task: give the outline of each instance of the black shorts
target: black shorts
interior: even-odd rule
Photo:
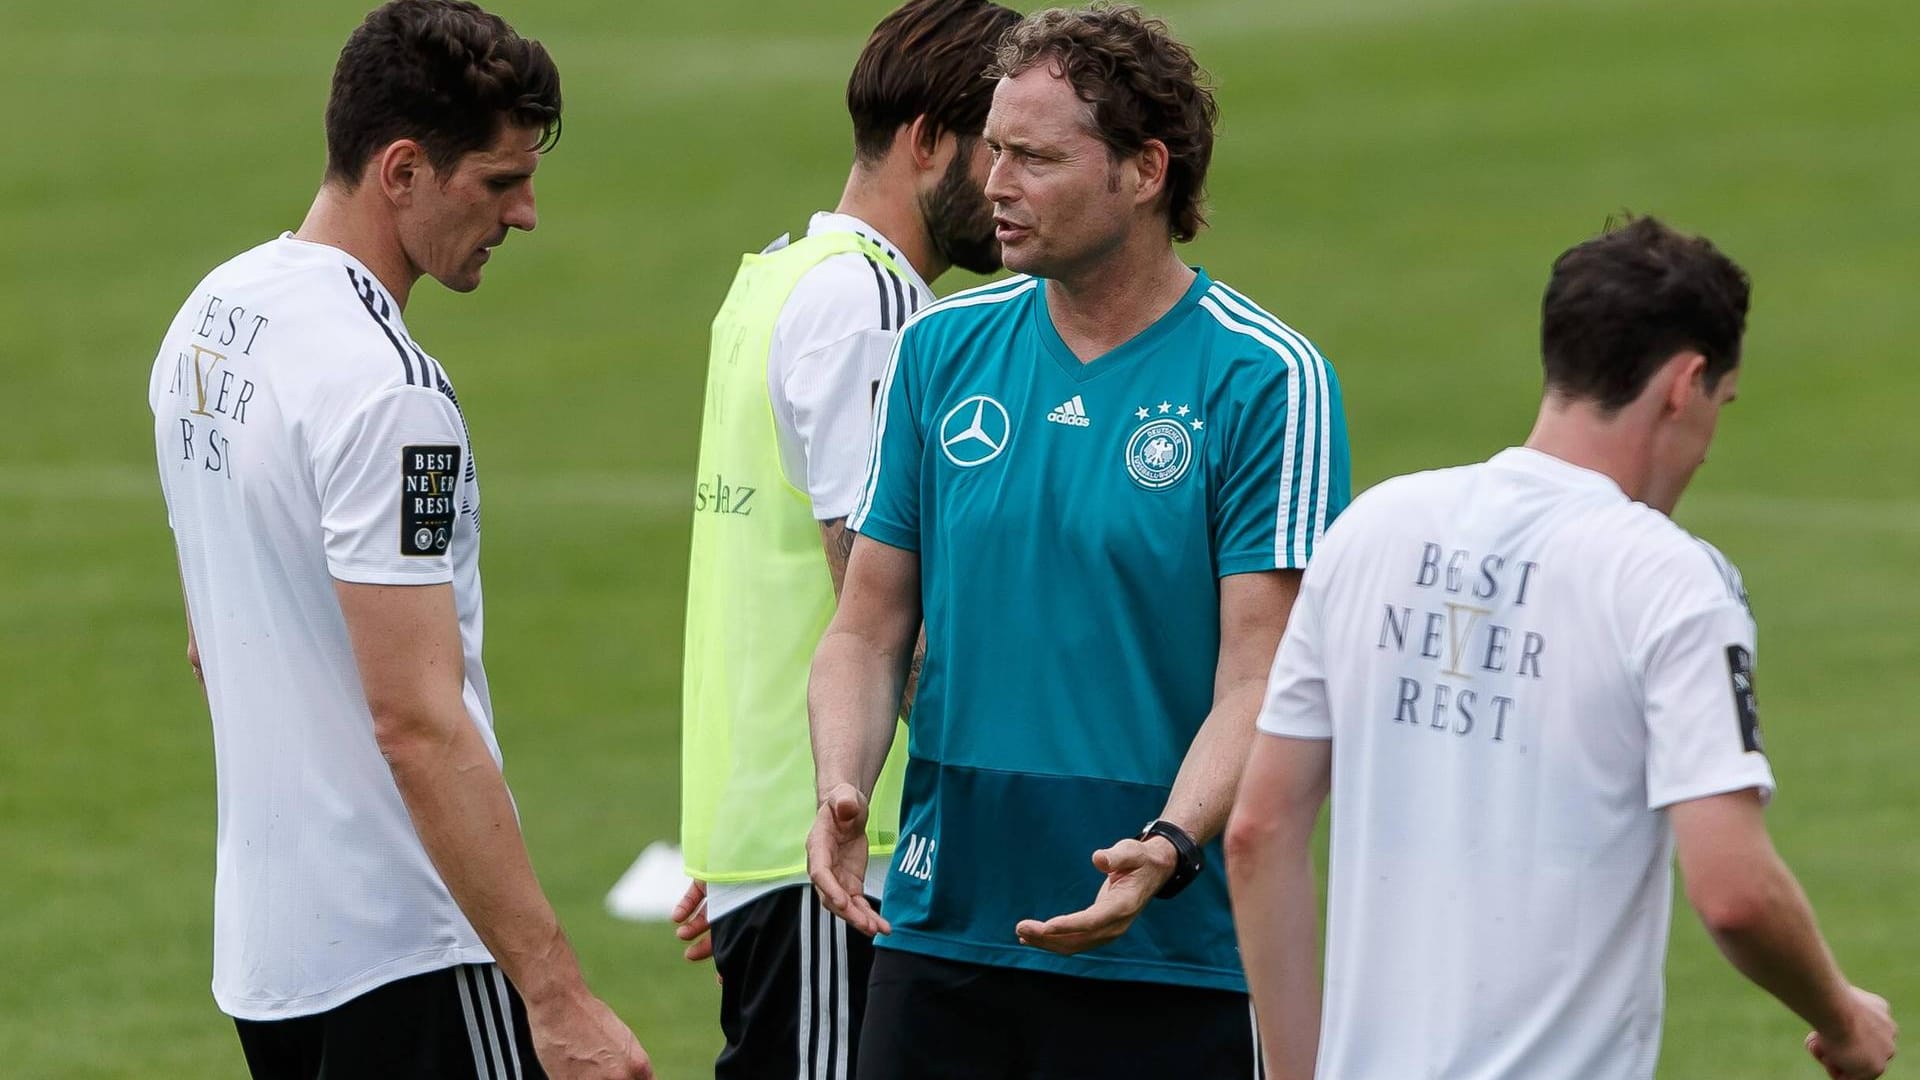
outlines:
[[[1154,983],[1105,980],[959,962],[882,948],[874,963],[857,1080],[1218,1080],[1246,1080],[1263,1076],[1249,998],[1243,993]]]
[[[436,970],[387,983],[323,1013],[276,1021],[235,1020],[251,1076],[258,1080],[545,1080],[545,1074],[535,1057],[523,1001],[495,964],[478,964]]]
[[[715,1063],[715,1080],[850,1080],[853,1076],[874,951],[872,941],[823,908],[811,885],[797,885],[775,891],[723,916],[712,927],[715,965],[722,980],[721,1025],[727,1043]]]

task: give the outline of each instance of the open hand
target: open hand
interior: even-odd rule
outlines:
[[[1129,838],[1092,854],[1093,865],[1107,875],[1089,908],[1043,921],[1029,919],[1019,922],[1015,929],[1019,942],[1067,956],[1099,947],[1119,938],[1174,872],[1177,854],[1169,841],[1155,836],[1145,843]]]

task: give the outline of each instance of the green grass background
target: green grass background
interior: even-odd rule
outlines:
[[[1757,286],[1741,397],[1680,516],[1743,566],[1762,626],[1763,717],[1782,792],[1770,819],[1851,975],[1903,1005],[1920,1001],[1920,952],[1909,926],[1920,869],[1915,602],[1920,569],[1920,493],[1912,425],[1920,104],[1911,73],[1920,9],[1908,0],[1181,0],[1161,7],[1217,76],[1224,119],[1212,183],[1214,225],[1191,255],[1312,335],[1337,365],[1346,389],[1357,481],[1483,456],[1524,436],[1535,396],[1535,306],[1551,257],[1627,206],[1709,233],[1751,270]],[[234,1035],[208,996],[213,807],[209,722],[185,667],[179,596],[153,468],[144,381],[165,323],[202,272],[300,220],[322,167],[321,108],[334,54],[368,1],[297,4],[202,0],[173,4],[4,2],[0,96],[11,103],[0,170],[0,1077],[226,1077],[244,1074]],[[454,372],[488,471],[487,655],[508,766],[535,860],[599,990],[632,1022],[668,1079],[701,1076],[718,1044],[711,974],[682,964],[667,930],[612,921],[600,898],[642,844],[676,831],[679,628],[705,330],[736,259],[836,197],[848,159],[843,79],[881,3],[512,1],[502,11],[551,46],[565,73],[567,136],[539,173],[541,228],[500,251],[477,298],[420,288],[408,324]],[[1731,973],[1684,909],[1675,918],[1664,1078],[1811,1077],[1797,1021]]]

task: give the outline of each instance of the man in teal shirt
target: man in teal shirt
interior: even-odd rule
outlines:
[[[1215,108],[1190,54],[1159,23],[1126,9],[1040,12],[1003,41],[985,136],[996,160],[988,184],[1009,279],[938,302],[906,325],[883,380],[868,487],[848,524],[859,533],[839,610],[815,658],[810,702],[821,810],[809,843],[809,871],[827,906],[880,939],[860,1056],[860,1077],[1252,1075],[1257,1052],[1217,845],[1301,567],[1350,492],[1343,416],[1333,371],[1306,338],[1173,253],[1197,232]],[[893,712],[923,612],[927,654],[912,718],[899,840],[882,919],[860,894],[866,800],[893,733]]]

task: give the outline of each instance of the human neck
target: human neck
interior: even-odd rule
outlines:
[[[922,280],[930,285],[949,268],[950,263],[939,255],[922,215],[916,190],[910,181],[887,175],[885,166],[872,167],[855,162],[834,212],[858,218],[875,229],[899,250]]]
[[[1090,362],[1118,347],[1161,319],[1181,298],[1194,280],[1195,272],[1178,258],[1163,234],[1133,235],[1119,249],[1086,265],[1085,269],[1047,280],[1046,289],[1047,308],[1061,339],[1082,363]]]
[[[1572,401],[1550,394],[1543,400],[1535,424],[1524,446],[1611,478],[1631,500],[1646,501],[1653,486],[1653,456],[1650,439],[1636,436],[1638,423],[1633,404],[1609,417],[1588,402]],[[1672,506],[1655,507],[1671,514]]]
[[[350,192],[333,182],[323,184],[301,225],[293,234],[296,239],[339,248],[360,261],[376,276],[403,311],[413,286],[421,272],[412,266],[389,223],[378,219],[365,198],[371,194],[364,184]]]

